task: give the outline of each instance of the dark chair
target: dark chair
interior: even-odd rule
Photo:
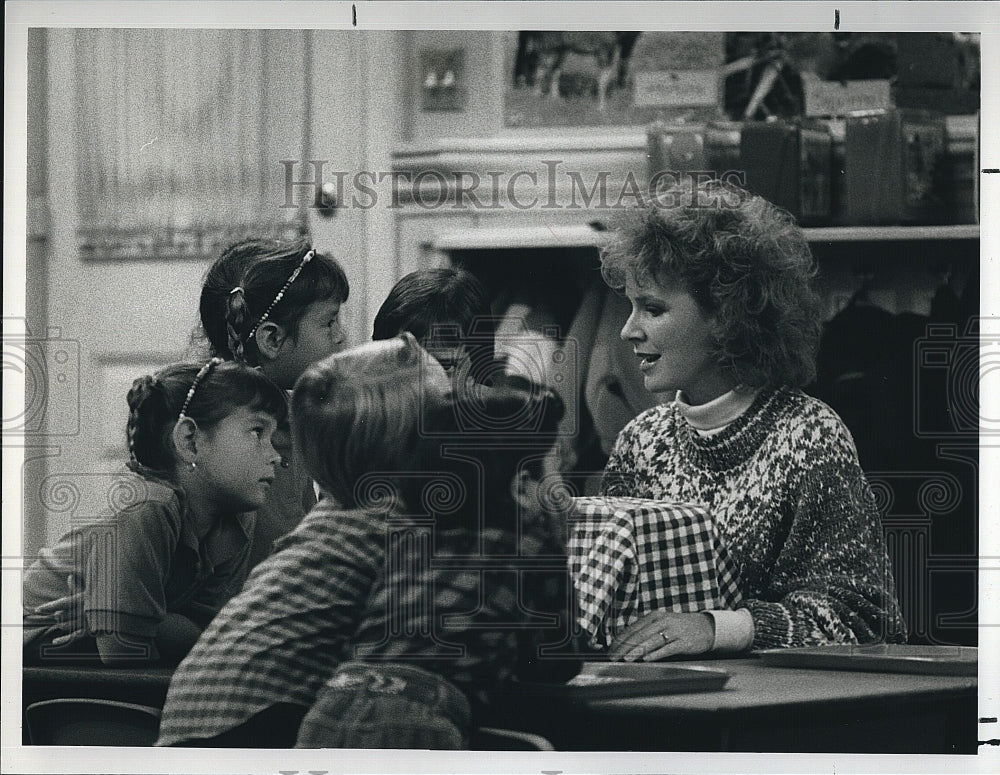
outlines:
[[[28,742],[34,745],[152,746],[157,738],[161,714],[158,708],[109,700],[86,698],[62,698],[35,702],[25,708],[25,722]]]
[[[517,751],[551,751],[556,750],[551,742],[539,735],[514,730],[486,727],[481,727],[473,733],[469,749],[476,750]]]

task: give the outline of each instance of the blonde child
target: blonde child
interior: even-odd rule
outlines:
[[[526,475],[517,491],[514,474],[506,481],[507,509],[489,520],[506,522],[505,530],[479,524],[482,489],[476,478],[476,461],[446,462],[441,444],[462,435],[450,400],[450,379],[410,334],[336,354],[306,370],[293,395],[293,434],[308,471],[330,497],[324,497],[296,529],[279,541],[276,553],[254,570],[244,589],[221,612],[174,675],[163,712],[158,745],[264,747],[325,746],[450,748],[462,746],[468,738],[478,695],[512,674],[517,662],[516,636],[524,634],[522,601],[510,585],[518,583],[512,530],[517,520],[515,493],[533,492]],[[557,531],[551,539],[553,573],[565,596],[565,565]],[[326,721],[351,719],[348,737],[332,738]],[[487,599],[483,617],[472,624],[461,618],[476,606],[481,590]],[[482,546],[496,552],[490,572],[469,548]],[[440,483],[454,487],[455,499],[442,501],[433,493]],[[558,617],[552,640],[558,642],[567,619]],[[541,540],[530,539],[525,546],[541,552]]]
[[[130,411],[127,428],[131,490],[141,494],[137,501],[102,521],[72,530],[27,569],[23,586],[25,663],[34,665],[68,661],[128,665],[161,661],[174,664],[185,654],[220,607],[240,589],[247,574],[250,544],[254,526],[253,511],[262,505],[271,486],[280,457],[270,439],[287,414],[285,394],[261,372],[215,358],[204,365],[176,364],[135,380],[127,398]],[[67,582],[73,594],[66,596]]]

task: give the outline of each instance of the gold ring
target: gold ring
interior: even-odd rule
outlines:
[[[673,640],[672,639],[668,637],[666,633],[664,631],[660,631],[659,634],[663,640],[665,644],[669,643]]]

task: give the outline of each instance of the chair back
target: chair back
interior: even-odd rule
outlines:
[[[152,746],[158,737],[160,710],[153,707],[95,698],[61,698],[36,702],[25,708],[25,722],[28,742],[33,745]]]
[[[551,751],[555,749],[550,741],[539,735],[515,730],[485,727],[481,727],[473,733],[470,745],[471,750],[520,751]]]

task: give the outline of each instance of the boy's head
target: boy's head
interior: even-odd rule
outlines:
[[[450,390],[450,382],[438,363],[429,356],[409,333],[392,339],[361,345],[328,357],[310,366],[297,381],[292,398],[292,427],[294,443],[311,477],[343,507],[354,508],[393,494],[398,477],[414,470],[423,412],[443,401]]]
[[[373,327],[373,340],[383,340],[408,330],[436,358],[449,373],[461,367],[464,362],[490,362],[493,356],[493,343],[488,326],[491,320],[491,306],[486,288],[472,273],[458,268],[446,267],[421,270],[408,274],[396,283],[376,315]]]
[[[495,385],[452,396],[451,400],[429,407],[425,416],[425,426],[430,432],[421,438],[420,466],[428,478],[413,477],[405,483],[404,500],[412,510],[432,501],[436,472],[445,472],[461,481],[460,502],[436,514],[439,525],[489,526],[513,528],[509,521],[512,517],[533,518],[552,507],[552,499],[562,493],[555,451],[558,426],[564,412],[562,401],[553,390],[511,374]]]

